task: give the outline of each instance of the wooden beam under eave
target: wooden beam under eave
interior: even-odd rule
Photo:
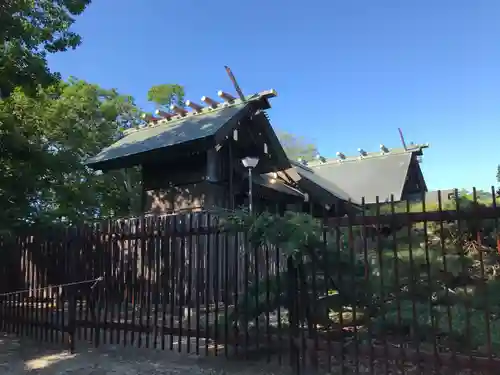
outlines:
[[[184,116],[188,113],[186,109],[180,107],[180,106],[174,104],[170,106],[170,110],[182,116]]]
[[[196,103],[191,101],[192,100],[187,100],[185,105],[193,109],[193,111],[200,112],[203,110],[203,106],[200,105]]]
[[[174,114],[162,111],[158,109],[155,111],[155,115],[156,115],[162,118],[166,119],[170,119],[176,115]]]
[[[295,183],[301,180],[302,178],[299,173],[294,169],[296,168],[290,168],[283,171],[283,173],[284,173]]]
[[[220,104],[218,102],[207,96],[203,96],[201,99],[204,103],[213,108],[218,108],[216,107]]]
[[[277,97],[278,94],[276,90],[272,89],[268,90],[266,90],[259,93],[259,96],[263,97],[267,99],[268,99],[272,98]]]
[[[231,95],[230,94],[225,92],[221,90],[219,91],[218,92],[218,96],[225,101],[229,103],[233,103],[236,98]]]

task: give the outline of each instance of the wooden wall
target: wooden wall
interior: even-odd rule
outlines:
[[[410,199],[409,200],[415,199],[420,200],[422,192],[425,187],[424,183],[421,179],[421,173],[419,170],[420,167],[416,159],[416,156],[414,155],[407,173],[406,181],[404,186],[402,200]]]
[[[178,158],[179,160],[159,162],[153,164],[143,165],[142,169],[143,189],[143,211],[146,213],[159,214],[163,214],[187,210],[191,210],[195,211],[203,208],[207,197],[205,177],[206,177],[206,155],[200,154],[195,157]]]
[[[173,212],[177,212],[185,210],[190,210],[195,211],[203,209],[205,207],[206,195],[206,183],[200,182],[201,183],[196,183],[179,186],[174,186],[167,188],[163,188],[146,190],[143,205],[145,213],[162,214]]]

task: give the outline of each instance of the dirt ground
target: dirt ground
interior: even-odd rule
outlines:
[[[71,354],[62,348],[61,344],[51,344],[36,342],[26,338],[21,338],[0,333],[0,375],[9,375],[35,374],[44,375],[126,375],[201,374],[214,375],[218,374],[253,375],[288,374],[287,368],[280,368],[265,364],[246,361],[229,361],[223,358],[210,358],[165,350],[143,349],[109,345],[104,345],[96,349],[81,342],[77,342],[77,354]]]
[[[197,375],[285,375],[292,374],[284,358],[283,366],[269,364],[264,360],[247,360],[234,358],[216,357],[212,356],[206,357],[203,348],[200,355],[190,354],[185,351],[185,345],[181,347],[182,353],[178,353],[178,346],[171,350],[159,350],[134,346],[124,347],[120,345],[102,345],[98,348],[93,348],[90,344],[80,340],[76,344],[76,354],[71,354],[60,344],[43,343],[26,338],[0,333],[0,375],[19,375],[28,374],[51,375],[157,375],[175,374],[182,375],[192,374]],[[396,374],[415,375],[488,375],[497,374],[499,371],[485,372],[455,369],[435,368],[431,366],[427,368],[420,368],[414,364],[397,364],[392,361],[369,361],[360,358],[355,362],[346,358],[341,362],[332,357],[332,366],[328,374],[361,374],[382,375]],[[306,375],[312,371],[300,371]]]

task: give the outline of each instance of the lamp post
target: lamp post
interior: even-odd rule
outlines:
[[[249,191],[248,190],[249,200],[249,211],[251,215],[253,212],[253,191],[252,170],[258,165],[259,161],[259,157],[246,157],[241,160],[241,161],[244,167],[248,169]]]

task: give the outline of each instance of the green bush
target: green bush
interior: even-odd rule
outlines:
[[[406,331],[413,342],[428,342],[433,343],[436,339],[440,346],[448,345],[448,349],[465,352],[469,349],[476,350],[484,349],[488,341],[487,331],[491,332],[490,336],[492,347],[495,351],[500,350],[500,319],[488,319],[484,311],[469,309],[462,305],[455,305],[449,306],[437,305],[427,302],[404,301],[393,301],[387,304],[386,308],[372,321],[372,332],[381,334],[397,331]]]

